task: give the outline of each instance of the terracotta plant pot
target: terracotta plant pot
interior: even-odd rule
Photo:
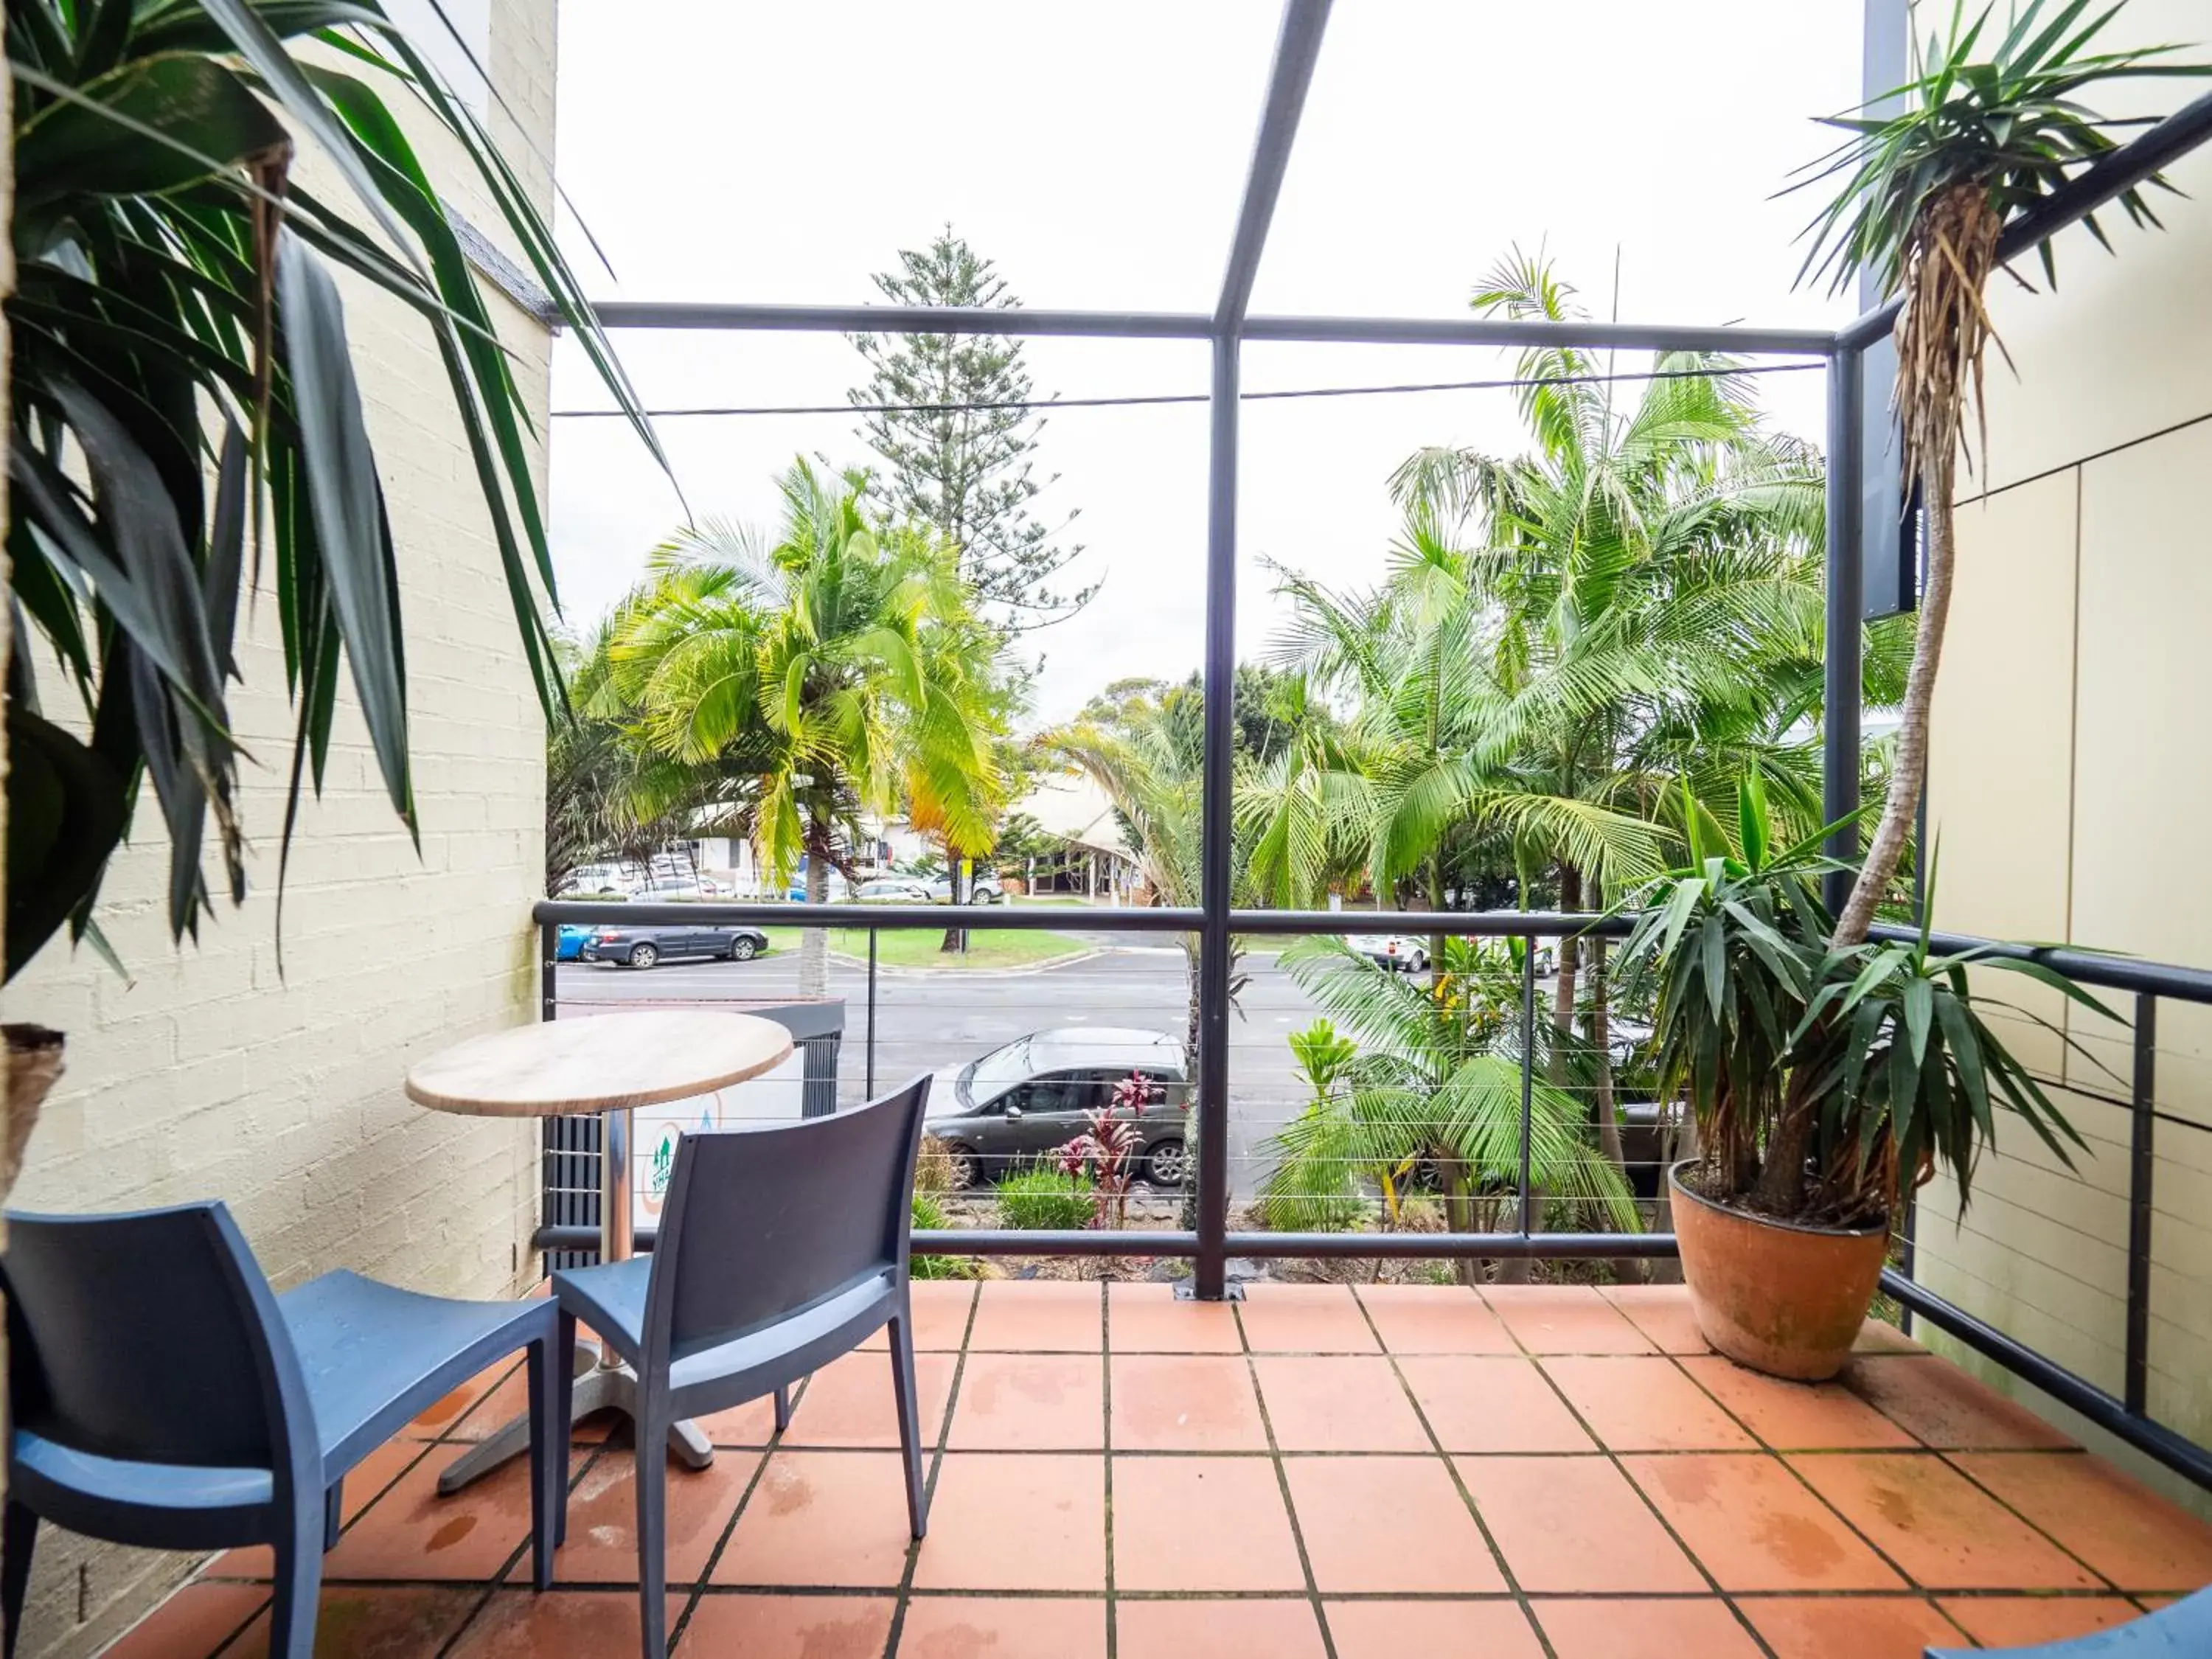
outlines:
[[[1786,1223],[1717,1204],[1701,1195],[1681,1178],[1698,1160],[1678,1162],[1669,1170],[1674,1222],[1694,1316],[1704,1337],[1719,1352],[1749,1368],[1784,1378],[1810,1382],[1832,1378],[1848,1360],[1886,1261],[1887,1229],[1831,1230]]]

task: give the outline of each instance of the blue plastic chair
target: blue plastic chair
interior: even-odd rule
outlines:
[[[2212,1651],[2212,1588],[2126,1623],[2057,1642],[2002,1650],[2017,1659],[2202,1659]],[[1970,1659],[1970,1650],[1929,1646],[1923,1650],[1924,1659]]]
[[[547,1589],[566,1517],[566,1441],[558,1395],[568,1367],[550,1363],[561,1317],[550,1300],[477,1304],[410,1293],[340,1270],[276,1297],[223,1204],[209,1202],[135,1213],[80,1217],[9,1215],[8,1249],[0,1267],[8,1297],[9,1417],[7,1504],[0,1527],[0,1604],[6,1654],[13,1656],[40,1518],[84,1534],[143,1547],[198,1551],[267,1543],[276,1553],[270,1651],[277,1659],[310,1659],[324,1551],[337,1541],[345,1474],[439,1398],[516,1348],[527,1348],[532,1417],[532,1510],[537,1587]]]
[[[908,1287],[911,1195],[928,1087],[927,1077],[853,1111],[769,1128],[692,1133],[679,1141],[655,1246],[650,1256],[553,1274],[564,1345],[573,1340],[576,1320],[586,1321],[636,1373],[634,1410],[643,1655],[658,1659],[665,1654],[666,1443],[670,1423],[777,1393],[781,1428],[783,1390],[888,1326],[890,1374],[903,1455],[912,1536],[924,1536],[926,1516]]]

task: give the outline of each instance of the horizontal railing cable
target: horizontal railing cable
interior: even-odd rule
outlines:
[[[1054,410],[1203,404],[1211,401],[1210,392],[1188,392],[941,402],[848,402],[839,404],[653,407],[641,412],[651,418],[736,417],[893,414],[946,414],[1002,411],[1049,413]],[[1457,380],[1310,387],[1239,392],[1240,402],[1320,399],[1486,390],[1521,390],[1544,387],[1707,379],[1825,370],[1824,361],[1735,365],[1722,368],[1621,371],[1601,374],[1501,377]],[[581,408],[550,410],[553,418],[632,418],[632,411],[613,408]]]

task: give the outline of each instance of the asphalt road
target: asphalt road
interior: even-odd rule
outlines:
[[[875,1080],[881,1088],[921,1072],[956,1067],[1017,1036],[1052,1026],[1132,1027],[1175,1033],[1182,1030],[1187,994],[1183,953],[1176,945],[1103,944],[1113,936],[1070,929],[1076,936],[1105,946],[1094,957],[1056,967],[1021,971],[884,970],[878,973],[875,1008]],[[1249,981],[1238,1001],[1244,1018],[1231,1022],[1230,1150],[1232,1189],[1239,1199],[1249,1197],[1268,1162],[1261,1150],[1273,1127],[1300,1109],[1301,1087],[1285,1036],[1311,1021],[1318,1012],[1268,953],[1252,953],[1242,960]],[[557,994],[564,1005],[654,1002],[776,1001],[798,994],[798,954],[780,951],[750,963],[679,962],[642,971],[611,965],[567,963],[558,969]],[[846,1034],[841,1056],[841,1092],[847,1100],[861,1099],[866,1084],[868,994],[866,969],[831,959],[829,992],[848,1000]]]

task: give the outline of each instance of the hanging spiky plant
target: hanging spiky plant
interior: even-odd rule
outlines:
[[[1799,281],[1826,279],[1836,292],[1872,271],[1885,299],[1900,296],[1894,400],[1906,483],[1919,483],[1928,516],[1928,553],[1917,629],[1884,810],[1848,902],[1838,917],[1834,943],[1844,947],[1863,941],[1901,861],[1924,780],[1929,709],[1947,622],[1954,564],[1954,482],[1969,407],[1981,411],[1985,350],[1996,340],[1984,298],[2006,230],[2068,183],[2079,168],[2116,148],[2115,130],[2137,124],[2106,118],[2080,101],[2091,86],[2130,78],[2204,76],[2212,66],[2174,61],[2172,46],[2099,53],[2087,50],[2124,2],[2082,21],[2089,0],[2071,0],[2047,15],[2044,0],[2030,0],[1987,61],[1976,58],[1994,7],[1968,22],[1955,6],[1947,44],[1930,40],[1909,83],[1862,108],[1904,100],[1903,112],[1882,118],[1851,113],[1827,120],[1852,135],[1843,145],[1806,167],[1793,190],[1840,178],[1838,195],[1805,232],[1812,245]],[[2160,223],[2138,189],[2118,198],[2130,221],[2145,228]],[[2047,237],[2036,244],[2046,283],[2055,283],[2054,257]],[[2086,227],[2109,250],[2110,244],[2093,214]]]

